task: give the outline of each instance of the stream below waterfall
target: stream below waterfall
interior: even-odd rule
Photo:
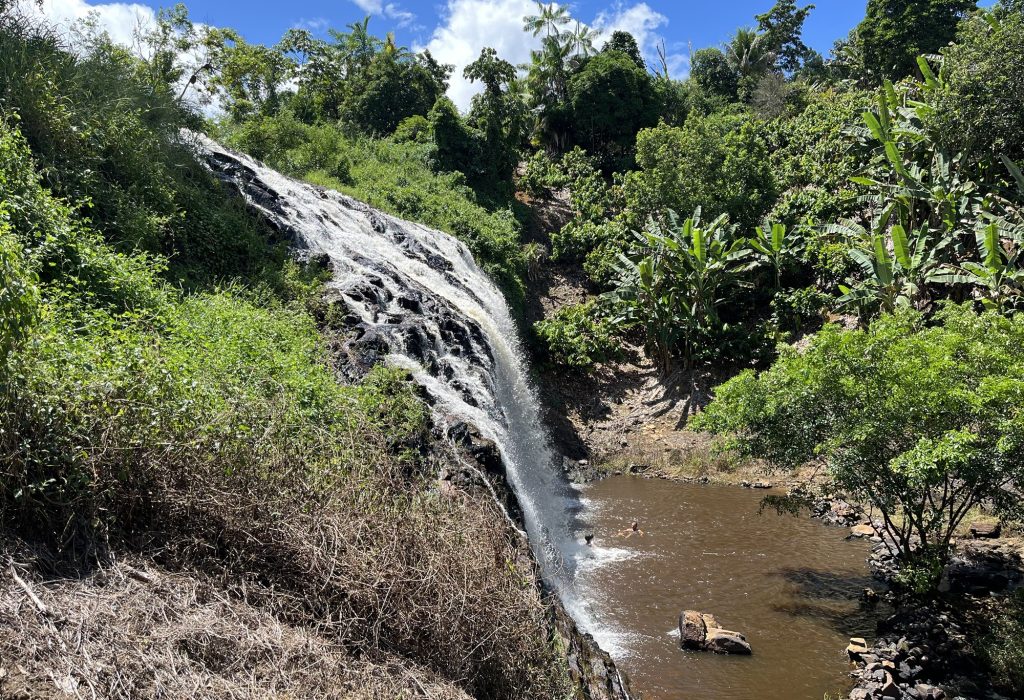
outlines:
[[[583,488],[581,523],[595,535],[593,551],[577,565],[576,589],[591,619],[596,621],[595,636],[631,679],[633,691],[644,700],[817,700],[849,688],[848,665],[844,650],[850,636],[873,636],[877,612],[861,606],[858,596],[872,582],[866,565],[867,543],[845,540],[848,531],[805,518],[758,511],[763,493],[732,487],[694,485],[618,476]],[[714,614],[724,627],[743,633],[754,649],[752,657],[724,656],[680,650],[676,619],[683,608]],[[630,519],[638,519],[644,537],[619,538],[614,535],[629,526]]]

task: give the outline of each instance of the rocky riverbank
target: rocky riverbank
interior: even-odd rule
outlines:
[[[835,496],[814,501],[812,515],[832,525],[850,528],[850,536],[869,538],[873,543],[868,562],[874,577],[881,585],[881,594],[873,588],[865,590],[865,604],[876,604],[881,597],[894,607],[894,612],[878,622],[878,636],[872,640],[853,638],[846,650],[855,668],[851,673],[855,685],[849,695],[850,700],[942,700],[955,698],[995,700],[1003,697],[994,686],[988,670],[979,657],[979,639],[990,632],[987,627],[1009,600],[1010,592],[1024,582],[1024,540],[1016,537],[1000,538],[1002,528],[983,521],[969,528],[974,538],[960,538],[954,542],[955,552],[945,571],[936,597],[924,601],[902,592],[896,581],[897,570],[892,543],[885,541],[883,524],[869,520],[859,507]]]

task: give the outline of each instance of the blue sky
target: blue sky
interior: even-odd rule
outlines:
[[[449,3],[435,0],[397,0],[379,3],[363,0],[358,4],[352,0],[307,0],[303,2],[224,0],[193,0],[187,4],[194,19],[211,24],[234,26],[252,41],[273,42],[288,28],[299,24],[340,27],[360,19],[368,13],[364,8],[380,9],[370,23],[381,32],[392,30],[405,45],[427,44],[435,27],[444,23]],[[723,2],[688,0],[649,0],[645,3],[619,3],[595,0],[568,3],[574,16],[591,23],[600,13],[613,14],[617,5],[624,8],[644,4],[667,19],[660,31],[667,43],[685,46],[690,42],[696,48],[723,43],[738,26],[755,24],[753,17],[771,7],[773,0],[730,0]],[[805,29],[805,41],[825,53],[863,17],[867,1],[849,0],[818,0]],[[387,16],[388,5],[393,8],[389,14],[408,13],[413,17]],[[155,8],[167,3],[145,2]]]
[[[399,43],[415,50],[427,48],[441,61],[456,65],[450,96],[461,106],[466,107],[475,88],[460,78],[461,69],[478,55],[483,46],[492,46],[511,63],[525,63],[536,41],[521,31],[522,17],[536,8],[533,0],[310,0],[291,2],[256,0],[192,0],[186,3],[195,22],[236,28],[251,42],[275,43],[289,27],[303,26],[321,34],[327,27],[340,28],[371,14],[371,31],[380,35],[394,30]],[[734,0],[715,2],[692,0],[580,0],[568,4],[574,17],[609,34],[617,28],[633,32],[646,56],[654,62],[657,45],[664,40],[674,76],[685,77],[690,50],[724,43],[737,27],[754,25],[754,15],[769,9],[775,0]],[[175,0],[141,0],[104,3],[97,0],[44,0],[44,14],[65,23],[94,11],[116,40],[129,41],[133,25],[152,18],[154,9],[171,4]],[[805,41],[826,55],[838,38],[845,37],[863,16],[867,0],[818,0],[805,28]]]

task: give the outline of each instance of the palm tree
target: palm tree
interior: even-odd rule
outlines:
[[[382,42],[368,32],[369,14],[363,20],[346,26],[351,31],[347,34],[329,30],[332,36],[342,48],[345,56],[346,75],[352,75],[356,69],[365,69],[368,65]]]
[[[396,44],[394,32],[387,32],[382,52],[386,57],[398,60],[405,58],[411,55],[408,48],[404,46],[399,46]]]
[[[776,55],[770,48],[765,34],[759,33],[754,29],[740,28],[726,47],[725,55],[730,68],[741,77],[757,76],[765,74],[775,65]]]
[[[561,35],[561,27],[567,25],[571,20],[567,7],[552,2],[547,4],[537,1],[538,15],[524,16],[524,30],[532,33],[534,37],[545,31],[547,40]]]
[[[575,31],[568,35],[568,42],[570,49],[585,58],[590,56],[595,52],[594,41],[600,36],[600,32],[585,25],[578,21],[576,21]]]

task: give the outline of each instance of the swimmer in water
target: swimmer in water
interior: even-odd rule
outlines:
[[[585,540],[586,546],[591,547],[594,538],[594,534],[592,533],[586,533],[585,536]]]
[[[638,527],[638,521],[634,520],[631,523],[630,527],[622,531],[615,536],[628,539],[634,535],[643,537],[646,533]]]

